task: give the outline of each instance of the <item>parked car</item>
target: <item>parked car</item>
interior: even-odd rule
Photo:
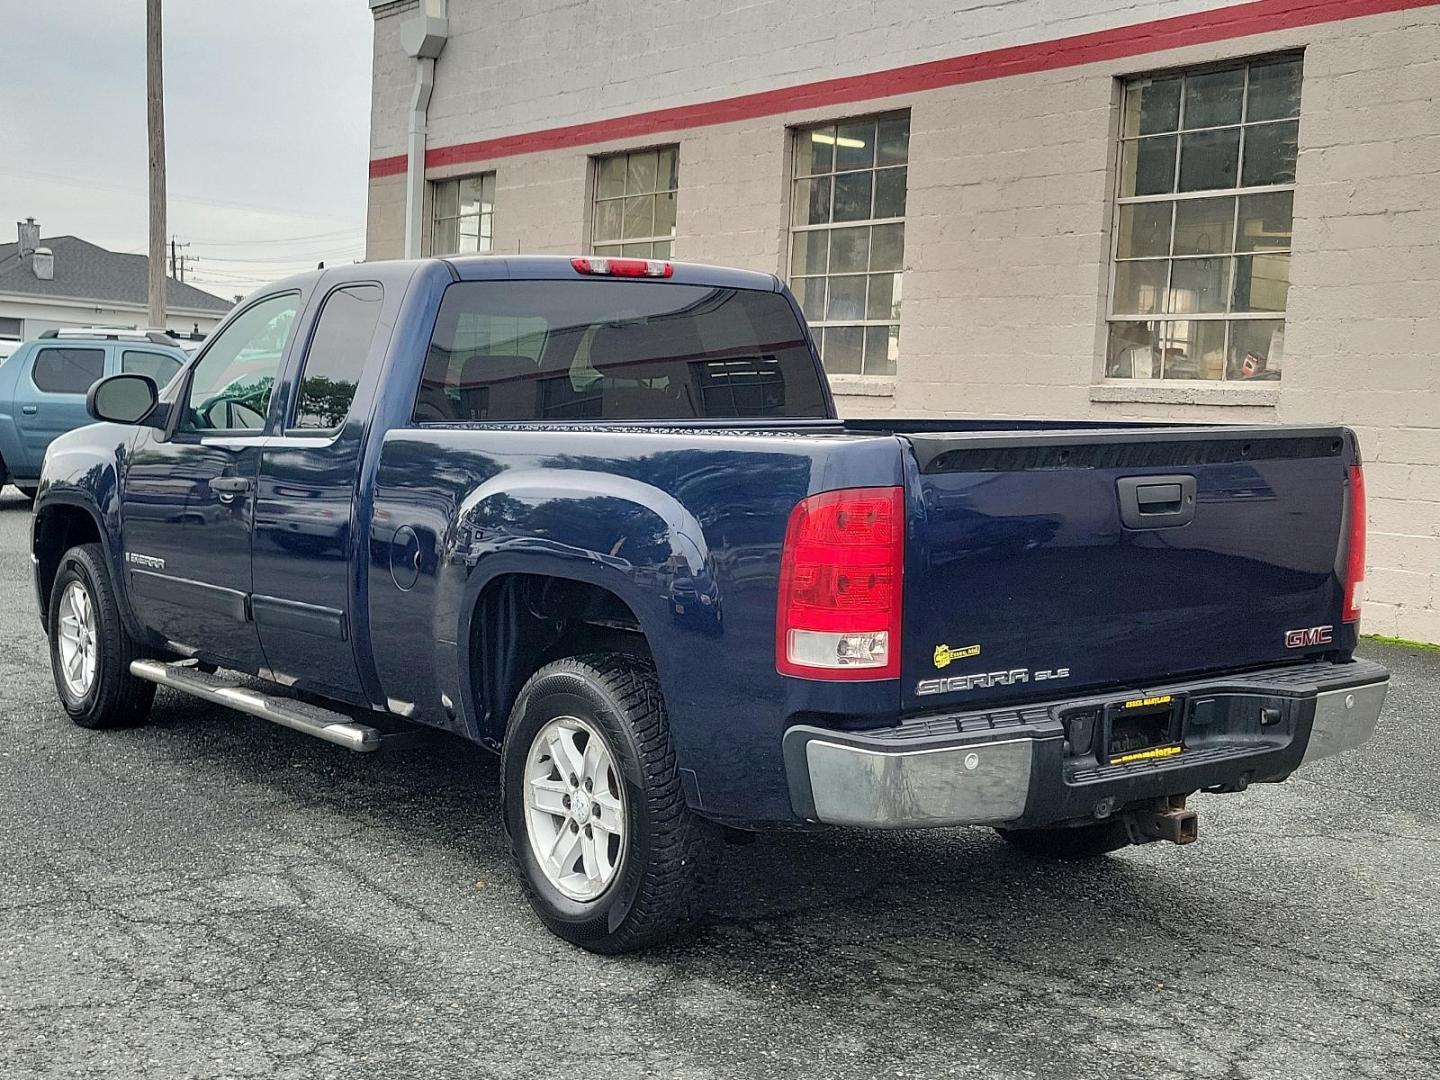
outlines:
[[[95,425],[56,439],[45,462],[33,525],[35,584],[61,704],[77,724],[98,729],[143,721],[157,683],[362,751],[420,724],[449,731],[501,753],[504,821],[535,912],[558,935],[600,953],[637,949],[676,934],[698,918],[718,839],[764,828],[991,826],[1026,853],[1092,858],[1132,843],[1196,839],[1190,795],[1281,781],[1312,760],[1362,744],[1375,730],[1389,677],[1380,665],[1355,659],[1365,538],[1363,475],[1354,434],[1332,425],[1243,427],[1024,421],[840,420],[796,301],[774,276],[632,259],[489,257],[365,264],[290,277],[236,309],[168,388],[141,374],[115,374],[90,390]]]
[[[11,482],[33,499],[46,450],[56,436],[93,422],[84,405],[88,388],[104,376],[125,372],[145,374],[162,386],[178,372],[188,357],[164,333],[97,328],[44,332],[39,339],[22,344],[0,364],[0,486]]]

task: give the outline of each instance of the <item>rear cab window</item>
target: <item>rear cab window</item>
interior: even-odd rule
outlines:
[[[44,393],[84,395],[104,374],[106,352],[103,347],[46,346],[37,351],[31,371],[31,379],[36,388]]]
[[[498,421],[673,420],[716,418],[823,418],[828,416],[824,389],[803,329],[783,294],[763,291],[689,284],[541,280],[457,282],[446,288],[414,408],[414,422]]]

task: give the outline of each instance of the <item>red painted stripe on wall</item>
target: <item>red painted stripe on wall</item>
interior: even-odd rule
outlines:
[[[1176,48],[1414,8],[1435,6],[1437,0],[1257,0],[1224,8],[874,72],[672,108],[428,149],[427,168],[593,144],[868,100],[1163,51]],[[371,179],[405,173],[407,162],[405,154],[371,160]]]

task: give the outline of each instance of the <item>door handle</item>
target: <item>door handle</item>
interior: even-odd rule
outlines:
[[[1194,518],[1196,506],[1195,494],[1196,484],[1195,477],[1190,475],[1128,477],[1116,480],[1122,522],[1125,527],[1133,530],[1168,528],[1186,525]]]
[[[33,405],[23,405],[21,409],[22,413],[26,415],[33,415],[37,413],[37,406]]]
[[[252,479],[245,477],[232,477],[222,476],[214,478],[209,481],[209,487],[219,498],[223,502],[230,502],[238,494],[245,494],[253,490],[254,484]]]

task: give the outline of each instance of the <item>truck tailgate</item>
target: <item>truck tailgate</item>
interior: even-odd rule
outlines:
[[[1344,519],[1347,464],[1355,460],[1352,438],[1342,428],[1174,429],[987,433],[982,435],[904,434],[914,455],[922,510],[907,538],[902,645],[903,700],[906,708],[965,707],[1060,696],[1107,686],[1134,690],[1182,674],[1300,659],[1315,647],[1287,647],[1287,631],[1330,625],[1340,634],[1342,591],[1336,558]]]

